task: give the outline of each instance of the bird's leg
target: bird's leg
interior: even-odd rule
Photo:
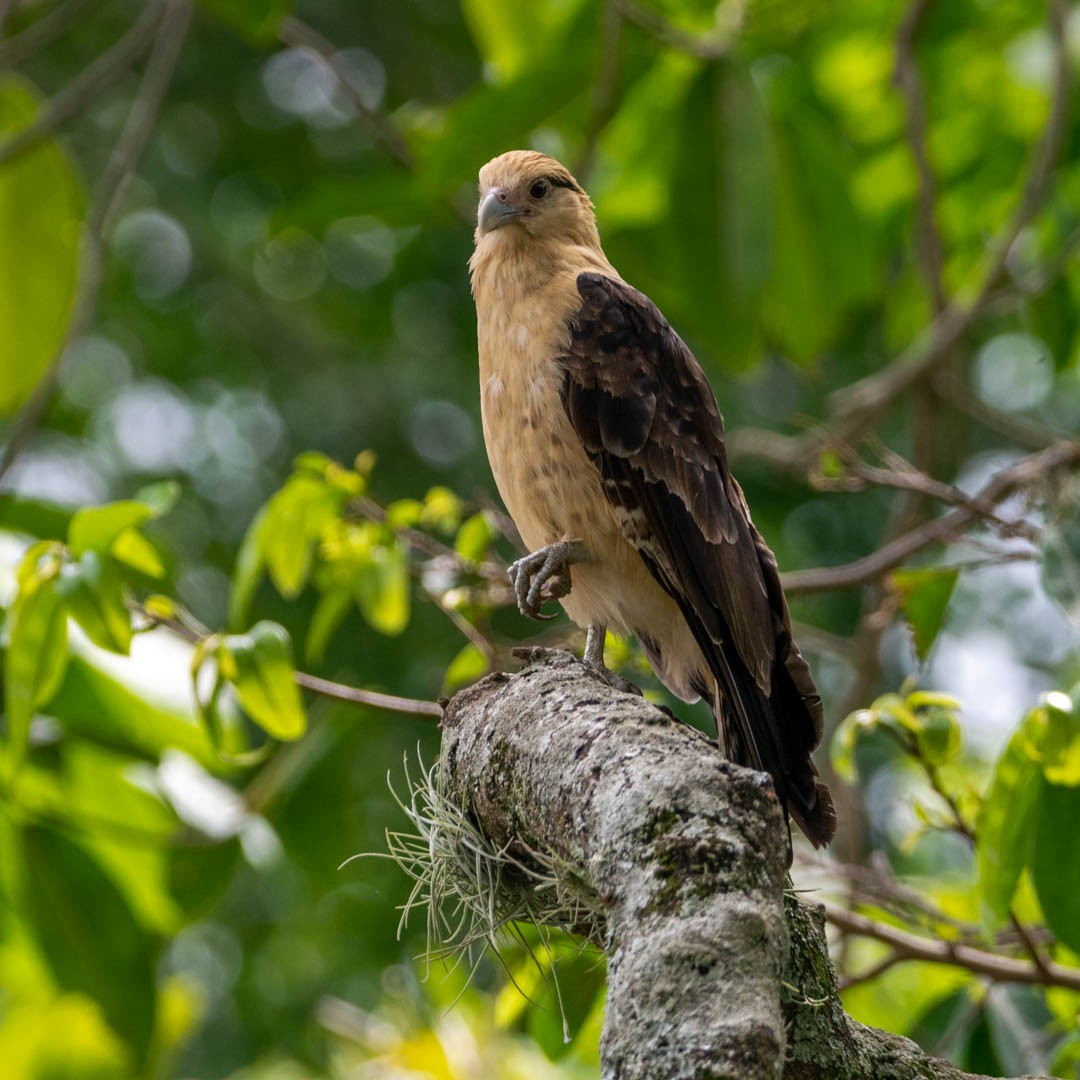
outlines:
[[[602,671],[606,670],[604,659],[604,649],[606,638],[606,625],[599,623],[593,623],[588,627],[586,645],[583,658],[586,663],[595,668]]]
[[[568,594],[571,589],[570,566],[575,563],[586,561],[591,556],[581,540],[565,540],[548,545],[519,559],[508,568],[508,577],[514,588],[519,609],[522,614],[537,620],[545,620],[556,617],[543,614],[539,609],[546,600],[557,599]]]
[[[641,689],[622,676],[606,667],[604,656],[604,649],[606,638],[606,624],[594,623],[589,625],[583,660],[614,689],[639,696],[643,696]]]

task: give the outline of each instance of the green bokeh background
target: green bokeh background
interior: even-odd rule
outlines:
[[[657,300],[708,370],[730,431],[752,426],[792,434],[826,414],[828,394],[894,359],[932,319],[932,300],[913,247],[918,179],[893,78],[901,6],[893,2],[655,0],[625,5],[584,0],[400,0],[394,3],[299,2],[293,13],[331,43],[364,105],[403,136],[407,164],[388,151],[317,54],[281,44],[287,3],[200,3],[161,116],[108,241],[101,297],[91,329],[70,346],[48,415],[3,483],[23,500],[18,525],[0,523],[5,589],[26,536],[61,535],[72,508],[120,498],[161,477],[182,483],[179,505],[147,529],[168,564],[170,590],[208,627],[224,628],[236,551],[256,511],[286,478],[295,454],[313,448],[348,464],[365,448],[377,452],[371,494],[385,503],[445,485],[470,501],[495,495],[480,436],[474,320],[467,275],[477,168],[503,150],[536,146],[574,167],[594,198],[606,251],[624,276]],[[436,757],[439,734],[430,721],[311,701],[309,733],[251,771],[218,769],[191,720],[186,652],[159,643],[103,677],[106,660],[84,646],[33,740],[33,781],[0,814],[2,859],[32,883],[32,906],[0,909],[0,1070],[8,1077],[488,1077],[596,1076],[602,976],[596,957],[568,953],[561,968],[573,1041],[563,1045],[557,1011],[519,949],[507,961],[537,996],[527,1004],[488,959],[454,1009],[469,966],[422,981],[423,925],[395,934],[408,879],[380,858],[339,865],[353,853],[384,851],[383,830],[403,826],[386,777],[403,790],[403,756]],[[931,6],[918,38],[947,295],[965,297],[980,280],[988,245],[1014,212],[1031,151],[1047,123],[1052,69],[1044,6],[1031,0],[956,0]],[[0,401],[48,363],[71,300],[76,225],[104,167],[138,82],[131,71],[26,162],[0,168]],[[1047,272],[1048,280],[981,316],[959,350],[964,392],[1010,419],[1074,434],[1080,426],[1076,331],[1080,270],[1061,254],[1080,223],[1079,122],[1070,120],[1046,201],[1013,250],[1005,285]],[[1047,594],[1035,563],[1020,562],[963,576],[921,682],[962,696],[976,775],[1039,692],[1080,679],[1077,631],[1060,604],[1076,603],[1056,578]],[[1058,1032],[1041,994],[996,990],[969,1014],[969,977],[911,965],[851,995],[855,1012],[987,1073],[1050,1068]],[[889,528],[890,492],[827,494],[737,449],[734,465],[758,524],[786,569],[845,563],[875,548]],[[435,606],[418,602],[402,636],[382,636],[351,612],[314,672],[346,682],[432,700],[464,642]],[[947,837],[901,846],[913,822],[893,750],[875,743],[863,750],[863,794],[850,797],[845,855],[885,850],[902,871],[936,877],[939,897],[970,913],[970,855]],[[0,122],[9,131],[131,26],[138,3],[88,3],[61,39],[24,60],[0,91]],[[862,597],[854,589],[793,600],[822,689],[834,724],[853,680],[852,649],[834,642],[858,634]],[[1026,447],[938,402],[934,472],[970,490]],[[918,669],[903,623],[894,617],[865,703]],[[252,609],[303,641],[316,596],[286,601],[264,582]],[[902,455],[913,454],[913,407],[903,399],[874,432]],[[16,36],[57,5],[17,2],[3,30]],[[207,763],[225,786],[205,791],[183,751]],[[494,625],[507,640],[534,632],[509,610]],[[1080,52],[1080,18],[1068,10],[1069,55]],[[714,49],[714,60],[688,54],[683,39]]]

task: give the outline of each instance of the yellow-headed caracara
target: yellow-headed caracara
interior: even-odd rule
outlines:
[[[721,416],[707,379],[690,351],[650,299],[624,282],[602,251],[591,202],[570,173],[557,161],[538,152],[512,151],[482,167],[475,251],[470,264],[477,315],[483,426],[489,459],[500,494],[531,554],[515,563],[510,572],[522,613],[538,618],[543,600],[558,597],[571,619],[588,631],[585,660],[602,669],[606,627],[635,634],[660,679],[683,700],[707,699],[715,715],[720,747],[731,760],[771,773],[780,800],[816,847],[829,842],[836,828],[832,801],[810,758],[822,735],[822,704],[808,667],[795,644],[774,556],[753,525],[740,487],[728,471]]]

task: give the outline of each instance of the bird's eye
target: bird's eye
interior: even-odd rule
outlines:
[[[548,180],[544,179],[539,179],[530,187],[529,192],[530,196],[535,199],[541,199],[546,196],[550,189],[550,184]]]

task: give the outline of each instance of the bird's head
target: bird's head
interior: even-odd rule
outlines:
[[[479,175],[479,202],[476,233],[477,246],[495,234],[504,237],[513,236],[519,240],[551,240],[599,246],[591,201],[569,171],[554,158],[534,151],[509,151],[484,164]]]

